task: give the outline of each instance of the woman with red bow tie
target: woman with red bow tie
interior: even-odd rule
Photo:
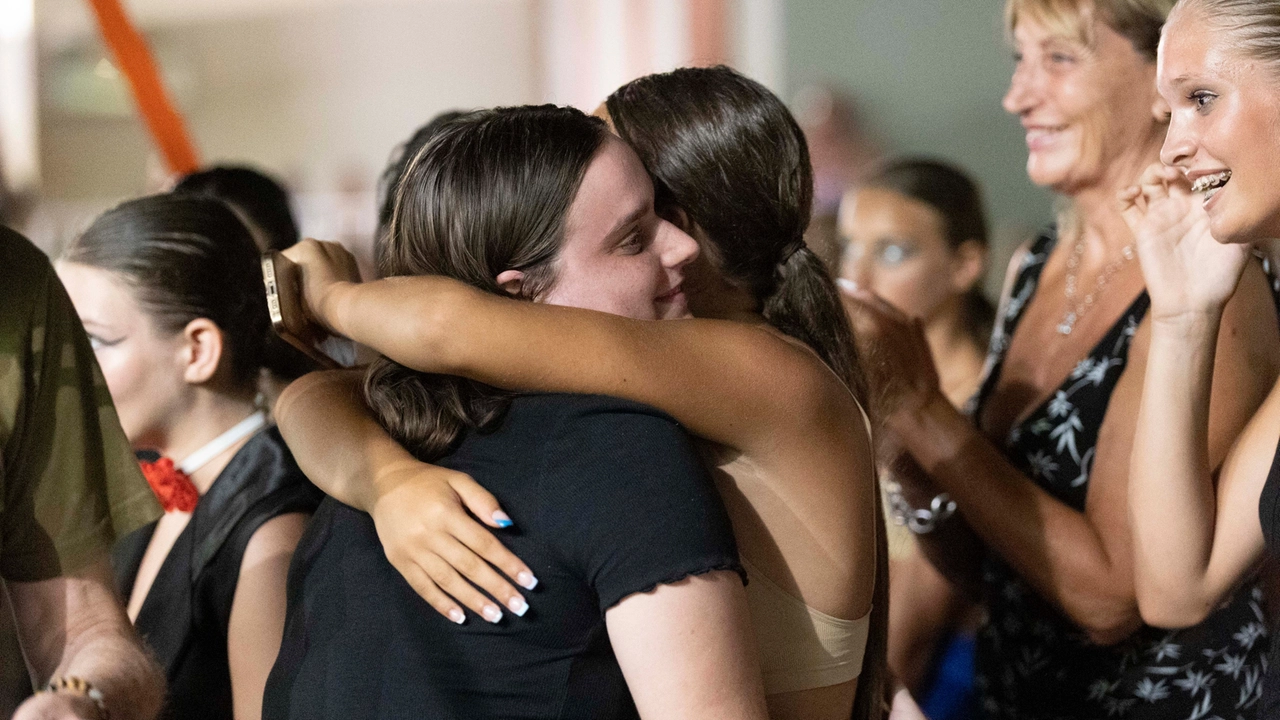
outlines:
[[[260,718],[263,689],[283,632],[286,573],[293,550],[321,496],[303,475],[256,400],[263,345],[269,329],[256,245],[240,220],[220,201],[159,194],[124,203],[98,218],[57,263],[59,274],[85,326],[129,440],[136,450],[159,454],[159,460],[143,463],[144,473],[166,511],[160,520],[120,540],[114,554],[117,583],[130,617],[167,672],[170,689],[165,718],[241,720]]]

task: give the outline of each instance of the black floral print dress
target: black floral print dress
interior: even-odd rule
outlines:
[[[977,683],[981,714],[988,718],[1028,720],[1117,718],[1175,720],[1236,720],[1256,717],[1269,646],[1260,590],[1252,580],[1239,589],[1231,600],[1198,626],[1173,632],[1145,626],[1118,645],[1106,647],[1092,643],[1083,631],[1043,598],[996,554],[990,552],[984,562],[983,586],[988,617],[977,638]],[[1048,399],[1012,429],[1001,446],[1010,462],[1058,500],[1083,513],[1098,434],[1112,392],[1125,366],[1132,339],[1150,304],[1145,291]],[[1050,232],[1038,238],[1022,262],[1003,316],[997,319],[985,375],[973,409],[976,418],[996,385],[1011,335],[1034,292],[1057,235]]]

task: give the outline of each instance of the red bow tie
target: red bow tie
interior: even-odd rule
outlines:
[[[154,462],[142,461],[140,465],[144,475],[152,490],[166,512],[176,510],[183,512],[193,512],[199,500],[199,493],[188,475],[175,467],[173,461],[169,458],[163,457]]]

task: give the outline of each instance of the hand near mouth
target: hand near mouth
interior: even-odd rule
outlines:
[[[1192,321],[1219,314],[1235,290],[1250,253],[1250,245],[1218,243],[1211,235],[1209,219],[1201,202],[1177,168],[1155,163],[1146,169],[1137,184],[1119,194],[1123,217],[1134,234],[1141,267],[1150,297],[1153,321]]]

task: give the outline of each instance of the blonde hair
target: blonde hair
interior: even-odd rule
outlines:
[[[1177,5],[1178,12],[1195,11],[1210,25],[1228,34],[1231,38],[1233,48],[1250,59],[1263,63],[1280,72],[1280,0],[1181,0]]]
[[[1095,16],[1114,31],[1129,40],[1135,49],[1150,61],[1155,60],[1161,29],[1177,0],[1007,0],[1005,7],[1005,32],[1011,36],[1018,22],[1023,19],[1030,19],[1055,33],[1090,47],[1094,45],[1093,22]],[[1259,4],[1276,5],[1272,2]]]

